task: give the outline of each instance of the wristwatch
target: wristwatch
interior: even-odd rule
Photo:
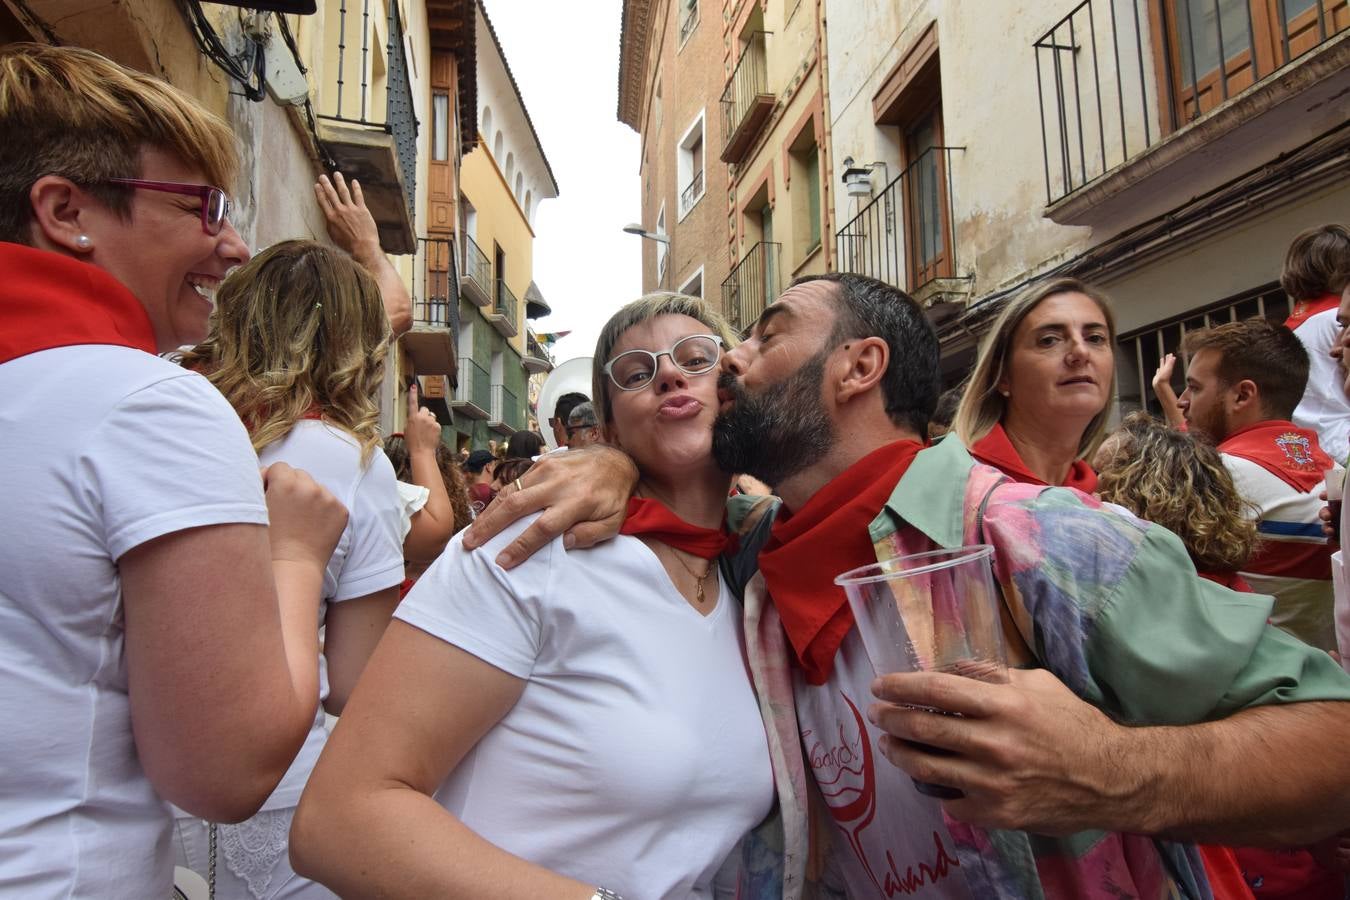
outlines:
[[[603,887],[596,887],[590,900],[623,900],[622,896],[613,891]]]

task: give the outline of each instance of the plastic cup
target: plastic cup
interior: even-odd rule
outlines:
[[[1008,682],[1006,654],[1000,616],[1001,597],[995,587],[991,568],[992,546],[976,545],[904,556],[850,570],[834,579],[845,591],[867,653],[877,674],[926,671],[951,673],[995,683]],[[958,789],[914,780],[918,791],[945,800],[964,796]],[[943,755],[942,749],[915,744],[927,752]],[[930,712],[957,715],[932,708]]]

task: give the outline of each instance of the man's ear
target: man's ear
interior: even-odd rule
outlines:
[[[1244,412],[1250,410],[1254,405],[1259,407],[1261,400],[1259,388],[1252,379],[1243,379],[1231,388],[1230,403],[1232,410],[1236,412]]]
[[[75,255],[85,255],[94,248],[89,235],[90,218],[92,198],[69,179],[55,175],[43,175],[30,187],[29,199],[33,212],[32,230],[31,235],[34,246],[63,251]]]
[[[868,337],[849,341],[840,348],[841,359],[839,364],[842,369],[834,391],[836,402],[842,404],[853,398],[875,389],[883,378],[889,364],[889,348],[886,342],[878,337]]]

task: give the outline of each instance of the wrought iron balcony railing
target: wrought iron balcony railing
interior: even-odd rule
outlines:
[[[454,402],[461,404],[468,404],[480,411],[480,415],[488,412],[491,406],[490,385],[490,376],[488,370],[470,358],[460,358],[459,363],[459,381],[455,391]]]
[[[526,343],[527,357],[542,360],[551,365],[552,361],[550,353],[536,337],[533,333],[527,333]]]
[[[498,278],[496,282],[496,292],[494,305],[492,311],[493,315],[503,317],[511,334],[515,334],[518,327],[519,311],[519,301],[506,285],[504,279]]]
[[[767,82],[766,32],[759,31],[752,34],[749,43],[743,48],[738,62],[721,96],[723,147],[720,158],[727,163],[741,162],[768,118],[775,101]]]
[[[513,431],[524,429],[524,417],[517,395],[502,384],[496,384],[491,387],[492,392],[491,409],[489,420],[509,427]]]
[[[478,294],[473,300],[479,305],[487,305],[492,297],[493,281],[491,263],[473,239],[467,234],[463,234],[463,277],[470,283],[466,286]]]
[[[439,326],[458,334],[459,326],[459,299],[457,255],[453,236],[418,238],[411,293],[413,308],[413,321],[415,326]]]
[[[722,284],[722,297],[724,314],[735,333],[742,333],[753,325],[768,304],[775,300],[781,291],[779,268],[781,243],[759,242],[753,246],[737,264]]]
[[[702,195],[704,191],[704,171],[700,169],[694,173],[690,182],[681,193],[680,204],[681,216],[688,211]]]
[[[409,218],[414,219],[418,122],[415,117],[412,88],[405,48],[403,25],[397,0],[338,0],[336,10],[327,9],[328,24],[325,30],[325,55],[324,80],[319,93],[317,118],[384,131],[392,136],[399,164]],[[373,19],[381,15],[383,5],[386,39],[383,49],[383,59],[379,58],[378,33]]]
[[[1042,131],[1047,204],[1052,204],[1107,173],[1190,122],[1202,118],[1219,105],[1350,27],[1350,10],[1339,0],[1084,0],[1033,44]]]
[[[686,0],[681,4],[680,15],[679,42],[683,45],[699,20],[699,0]]]
[[[836,239],[837,258],[840,271],[867,275],[912,292],[935,278],[955,276],[956,252],[951,212],[952,182],[951,154],[962,147],[932,147],[915,159],[866,206],[837,232]]]

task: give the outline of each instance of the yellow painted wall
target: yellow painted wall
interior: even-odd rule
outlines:
[[[518,334],[508,342],[523,355],[526,329],[524,310],[524,295],[533,279],[532,251],[534,234],[498,167],[480,138],[478,146],[463,158],[460,179],[460,190],[476,210],[476,231],[471,236],[491,262],[494,256],[493,243],[500,245],[506,256],[506,286],[516,296],[518,303],[517,316]],[[493,278],[500,277],[494,269]]]

